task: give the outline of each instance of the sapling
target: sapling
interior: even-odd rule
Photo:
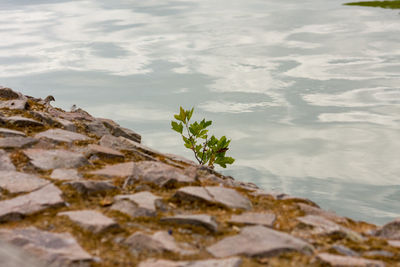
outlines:
[[[234,158],[225,156],[226,153],[231,140],[228,140],[224,135],[219,139],[212,135],[210,136],[207,129],[212,123],[212,121],[207,121],[204,119],[199,122],[189,123],[194,111],[194,107],[190,110],[185,110],[180,106],[180,113],[174,115],[175,120],[171,121],[172,129],[181,134],[185,147],[193,151],[195,157],[199,164],[214,168],[214,164],[218,164],[225,169],[227,164],[232,164],[235,160]]]

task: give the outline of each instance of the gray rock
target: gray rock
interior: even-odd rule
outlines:
[[[33,227],[27,228],[5,229],[0,229],[0,239],[4,240],[11,243],[36,256],[43,261],[46,262],[46,266],[50,266],[54,267],[63,266],[89,267],[92,260],[91,255],[86,252],[69,233],[53,233],[39,230]],[[20,266],[32,266],[27,263]]]
[[[64,142],[71,143],[75,141],[85,141],[90,140],[90,138],[82,134],[77,133],[60,129],[51,129],[40,133],[35,136],[37,138],[45,138],[55,142]]]
[[[185,184],[192,183],[196,181],[196,176],[195,172],[192,176],[189,176],[180,169],[175,167],[170,166],[161,162],[151,161],[143,161],[134,163],[133,175],[129,176],[126,180],[124,186],[133,184],[136,181],[143,181],[148,183],[152,183],[160,187],[174,187],[180,184]]]
[[[240,267],[242,263],[242,259],[235,257],[225,259],[210,259],[206,260],[188,261],[172,261],[160,259],[149,259],[140,263],[138,267],[190,267]]]
[[[25,133],[24,133],[20,131],[12,130],[5,128],[0,128],[0,136],[3,137],[16,137],[20,136],[24,137],[26,136]]]
[[[197,166],[198,164],[191,160],[190,160],[178,155],[167,153],[165,154],[164,154],[167,158],[177,163],[182,164],[188,165]]]
[[[109,147],[118,150],[126,150],[131,151],[137,154],[146,160],[154,160],[154,156],[162,154],[141,144],[121,136],[117,137],[116,137],[112,135],[105,135],[100,139],[99,144],[103,146]]]
[[[275,215],[271,213],[264,213],[250,212],[246,212],[239,215],[234,215],[230,218],[228,222],[231,223],[237,224],[256,225],[262,225],[270,227],[273,227],[273,225],[276,219]]]
[[[19,127],[39,127],[43,126],[43,123],[40,122],[32,119],[20,116],[12,116],[10,117],[3,118],[8,122]]]
[[[395,240],[400,240],[400,218],[398,218],[386,224],[377,231],[376,235],[383,238]]]
[[[55,118],[55,121],[59,123],[64,130],[75,132],[77,131],[77,127],[76,126],[73,122],[63,119],[59,118]]]
[[[330,264],[330,266],[339,267],[346,267],[344,266],[353,267],[384,267],[385,265],[383,262],[374,260],[370,260],[362,258],[357,257],[343,256],[333,254],[325,253],[321,253],[317,254],[317,259],[326,264]]]
[[[400,248],[400,241],[398,240],[389,240],[387,241],[389,245],[395,247]]]
[[[0,149],[0,170],[9,171],[14,171],[16,169],[8,155],[5,151]]]
[[[157,254],[167,252],[171,252],[179,254],[188,255],[193,254],[196,252],[189,247],[176,242],[174,237],[165,231],[159,231],[151,235],[146,234],[139,232],[137,232],[128,237],[124,242],[129,247],[130,251],[134,254],[149,253],[155,253]]]
[[[101,169],[89,172],[89,174],[100,176],[107,178],[118,177],[126,177],[133,174],[133,169],[134,163],[132,162],[126,162],[128,163],[123,163],[111,165],[105,165],[107,166]]]
[[[49,181],[40,178],[35,175],[29,174],[13,171],[0,171],[0,188],[8,191],[11,193],[20,193],[33,191],[42,187],[50,183]]]
[[[58,180],[79,180],[83,177],[81,177],[76,169],[54,169],[50,177],[53,179]]]
[[[330,248],[341,254],[348,256],[358,257],[359,255],[360,254],[351,249],[345,246],[341,245],[334,245]]]
[[[36,267],[43,267],[47,266],[46,264],[33,257],[33,255],[30,255],[25,251],[17,247],[7,243],[3,241],[0,241],[0,258],[1,266],[8,267],[19,267],[23,266]]]
[[[359,234],[358,233],[347,228],[328,220],[323,217],[315,215],[307,215],[303,217],[298,217],[297,220],[304,224],[308,225],[313,227],[312,234],[321,234],[325,235],[338,234],[353,240],[354,241],[358,242],[363,240],[363,237]]]
[[[110,133],[110,131],[108,129],[101,121],[96,120],[88,123],[85,123],[86,126],[88,131],[98,137],[101,137],[105,135],[109,135]]]
[[[71,186],[81,194],[84,195],[99,194],[104,193],[108,191],[116,190],[118,188],[110,183],[111,182],[105,181],[91,181],[87,180],[87,181],[80,180],[78,181],[73,181],[64,183]]]
[[[149,192],[140,192],[135,194],[127,195],[118,195],[114,197],[115,201],[116,201],[111,208],[113,210],[117,210],[123,213],[127,214],[132,217],[151,217],[156,215],[156,211],[157,201],[161,201],[160,197],[156,196]]]
[[[0,201],[0,222],[19,220],[24,216],[32,214],[48,208],[59,206],[64,204],[64,201],[61,196],[62,192],[56,186],[52,184],[48,184],[40,189],[32,192],[28,194],[17,197],[11,199]]]
[[[116,150],[106,147],[93,144],[89,144],[91,145],[88,145],[86,155],[88,157],[90,157],[94,155],[100,158],[111,159],[118,159],[123,160],[124,158],[124,154]]]
[[[363,252],[363,256],[368,257],[382,257],[391,258],[395,255],[393,253],[388,251],[382,250],[375,250],[371,251],[368,251],[364,253]]]
[[[288,234],[261,226],[249,226],[243,228],[240,234],[233,236],[227,237],[207,248],[207,251],[214,256],[219,258],[237,255],[243,255],[251,257],[264,256],[273,256],[283,252],[294,251],[298,251],[304,253],[310,253],[313,251],[313,247],[304,241]]]
[[[195,214],[191,215],[178,215],[167,217],[161,218],[160,222],[170,223],[175,224],[191,225],[204,227],[212,232],[217,232],[218,230],[218,225],[214,217],[209,215],[203,214]]]
[[[103,215],[102,213],[92,210],[78,210],[76,211],[72,211],[62,212],[58,213],[58,216],[68,216],[70,220],[77,224],[82,228],[86,230],[97,234],[103,232],[112,228],[117,228],[118,224],[112,219]]]
[[[140,143],[141,141],[141,136],[137,133],[129,129],[121,127],[121,126],[113,121],[112,120],[99,118],[98,120],[100,121],[110,130],[111,134],[117,137],[121,136],[136,142]]]
[[[2,101],[0,103],[0,109],[5,108],[7,108],[13,110],[23,110],[27,109],[28,105],[27,101],[22,99],[18,99],[14,100]]]
[[[54,150],[34,149],[28,149],[23,152],[31,161],[31,164],[40,169],[47,170],[61,168],[76,168],[88,164],[87,160],[82,154],[61,149]]]
[[[347,219],[336,214],[337,213],[327,211],[304,203],[297,203],[297,204],[302,211],[307,215],[315,215],[323,217],[329,220],[334,221],[338,223],[347,223]]]
[[[38,142],[38,140],[34,138],[30,137],[24,137],[21,136],[17,137],[12,137],[0,138],[0,148],[5,148],[9,149],[14,148],[25,148],[34,144]]]
[[[239,209],[250,210],[252,207],[251,203],[248,198],[242,195],[233,189],[222,187],[210,186],[206,187],[194,186],[187,186],[189,187],[180,188],[173,197],[186,201],[198,200],[220,205],[232,209]]]
[[[0,86],[0,98],[7,99],[17,99],[21,96],[18,93],[9,88],[4,87]]]

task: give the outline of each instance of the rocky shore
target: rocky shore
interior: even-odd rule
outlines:
[[[177,155],[161,153],[141,144],[141,136],[109,119],[95,118],[81,109],[68,112],[52,107],[48,101],[23,95],[8,88],[0,87],[0,266],[113,266],[165,267],[313,266],[400,266],[400,219],[379,227],[368,223],[355,221],[321,209],[312,201],[287,195],[267,192],[250,183],[240,182]]]

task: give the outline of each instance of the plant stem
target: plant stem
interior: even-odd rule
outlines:
[[[185,127],[187,131],[189,139],[188,137],[189,141],[190,140],[192,147],[191,145],[191,150],[192,150],[196,159],[199,163],[200,164],[202,164],[202,160],[199,159],[195,150],[193,141],[193,137],[190,133],[188,126],[188,122],[185,122]]]

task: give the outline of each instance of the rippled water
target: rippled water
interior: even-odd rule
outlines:
[[[230,154],[238,160],[225,172],[243,180],[253,181],[269,190],[277,190],[312,199],[323,207],[353,218],[382,223],[399,216],[400,187],[400,16],[396,10],[343,6],[344,1],[334,0],[279,1],[265,0],[176,1],[102,0],[74,1],[52,0],[0,0],[0,84],[37,96],[55,95],[57,106],[67,109],[74,103],[97,116],[112,118],[144,135],[144,143],[162,150],[191,157],[190,151],[185,151],[178,136],[170,130],[169,121],[180,105],[196,107],[197,118],[205,117],[214,121],[213,130],[219,135],[225,134],[233,139]]]

